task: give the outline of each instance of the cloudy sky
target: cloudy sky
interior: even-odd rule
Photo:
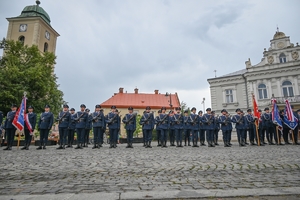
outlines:
[[[85,103],[89,108],[94,108],[95,104],[101,103],[111,97],[122,86],[126,92],[134,92],[135,86],[143,93],[153,93],[156,88],[161,93],[178,93],[180,100],[186,102],[189,107],[195,106],[198,110],[203,108],[201,101],[205,98],[205,107],[210,106],[210,93],[207,79],[215,76],[214,70],[217,70],[217,76],[219,76],[245,68],[245,61],[250,58],[253,65],[260,62],[264,48],[268,48],[278,25],[279,29],[291,38],[292,43],[300,42],[299,12],[300,0],[247,0],[242,1],[236,0],[136,0],[41,0],[41,5],[50,16],[52,27],[61,35],[58,39],[56,54],[57,58],[57,64],[55,70],[60,88],[64,93],[64,100],[77,109],[81,103]],[[25,6],[35,4],[35,0],[0,0],[0,37],[6,37],[8,24],[6,17],[17,17]]]

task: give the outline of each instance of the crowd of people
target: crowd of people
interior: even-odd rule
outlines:
[[[137,129],[136,123],[141,124],[143,133],[143,146],[147,148],[152,148],[152,134],[154,129],[156,129],[158,146],[166,149],[168,139],[171,146],[181,147],[186,146],[198,147],[203,146],[213,147],[218,146],[219,136],[220,129],[222,131],[224,147],[232,147],[231,138],[234,123],[235,127],[239,146],[243,147],[247,145],[256,145],[263,146],[267,144],[271,145],[298,144],[298,128],[300,125],[300,110],[297,111],[293,110],[293,114],[297,120],[298,126],[293,130],[283,123],[283,127],[279,129],[277,124],[273,124],[272,115],[269,108],[265,108],[263,113],[259,109],[260,117],[254,116],[249,108],[246,115],[241,109],[236,109],[236,114],[231,116],[224,108],[219,116],[208,107],[204,115],[202,111],[196,112],[196,108],[192,108],[190,112],[186,110],[182,112],[180,106],[168,112],[166,107],[161,107],[156,117],[148,105],[137,123],[137,114],[133,112],[133,107],[129,107],[128,111],[122,119],[115,105],[111,107],[111,111],[105,116],[100,105],[95,105],[95,111],[91,113],[83,103],[80,107],[80,111],[76,112],[74,108],[69,109],[69,105],[63,105],[63,109],[56,118],[50,110],[50,106],[46,104],[45,109],[38,120],[33,107],[28,105],[24,127],[25,139],[23,150],[28,150],[36,127],[40,134],[40,144],[37,150],[46,149],[49,133],[56,119],[59,129],[59,146],[57,149],[73,148],[75,132],[76,134],[77,144],[75,149],[81,149],[88,146],[89,140],[89,134],[92,128],[94,139],[94,144],[93,149],[101,148],[103,144],[103,137],[107,127],[109,131],[110,144],[109,148],[116,148],[121,125],[121,121],[124,124],[127,136],[127,144],[126,148],[133,148],[133,134]],[[16,128],[12,123],[16,114],[17,107],[14,103],[7,115],[1,130],[4,129],[7,146],[4,150],[11,150],[15,136]],[[2,124],[3,118],[3,114],[0,110],[0,124]],[[284,111],[280,111],[280,119],[283,120],[284,116]],[[284,143],[283,144],[281,136],[283,136]],[[291,132],[291,138],[288,137]]]

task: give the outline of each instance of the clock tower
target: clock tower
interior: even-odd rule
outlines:
[[[50,52],[55,53],[57,38],[59,35],[51,25],[50,22],[50,18],[48,14],[40,5],[40,0],[36,0],[36,5],[26,6],[18,17],[6,18],[9,22],[6,40],[13,40],[23,42],[24,44],[29,46],[36,45],[41,52]]]

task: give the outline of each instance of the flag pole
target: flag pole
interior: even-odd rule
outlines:
[[[260,139],[258,129],[259,119],[257,118],[255,122],[256,132],[258,146],[260,146]],[[253,110],[254,110],[256,114],[257,110],[256,112],[256,106],[254,104],[255,99],[254,94],[252,91],[252,98]]]
[[[21,136],[21,132],[19,132],[18,136],[17,149],[19,149]],[[23,98],[26,98],[27,93],[24,91],[23,95],[24,94],[22,101],[25,99]],[[25,111],[26,109],[26,104],[25,106]],[[24,129],[23,130],[24,132]]]
[[[255,123],[256,128],[256,132],[257,138],[258,146],[260,146],[260,139],[258,129],[258,125],[259,124]],[[258,121],[258,123],[259,123],[259,122]]]
[[[278,126],[276,126],[277,140],[277,142],[278,145],[282,142],[278,140],[281,139],[279,137]]]
[[[292,138],[293,144],[295,144],[294,131],[293,129],[292,131]]]

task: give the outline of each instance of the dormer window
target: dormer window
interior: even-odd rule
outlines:
[[[281,63],[286,63],[286,57],[284,53],[281,53],[279,57],[280,64]]]

